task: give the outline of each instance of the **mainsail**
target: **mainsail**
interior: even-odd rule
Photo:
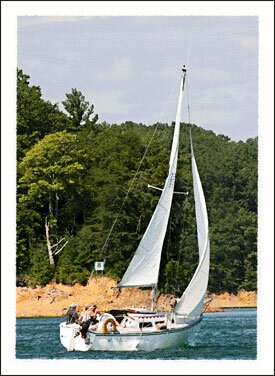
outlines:
[[[148,287],[146,286],[156,287],[158,280],[162,249],[168,223],[172,201],[174,190],[175,179],[177,166],[177,162],[179,142],[180,124],[180,120],[182,109],[183,92],[186,73],[186,70],[184,66],[180,87],[180,91],[176,117],[172,146],[169,165],[169,171],[162,193],[150,222],[130,263],[118,287]]]
[[[195,272],[194,275],[175,308],[175,314],[193,317],[200,316],[202,312],[204,299],[206,292],[208,283],[210,254],[210,247],[208,231],[208,221],[207,210],[203,191],[197,167],[193,149],[191,131],[190,132],[191,155],[192,163],[193,186],[194,192],[195,205],[197,229],[197,233],[199,252],[199,263]]]

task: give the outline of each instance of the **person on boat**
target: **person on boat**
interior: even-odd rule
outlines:
[[[66,313],[66,323],[69,324],[76,323],[78,318],[78,312],[76,310],[77,304],[73,303],[73,305],[72,303]]]
[[[99,321],[98,318],[99,312],[98,314],[97,305],[95,304],[91,304],[93,305],[89,308],[88,312],[90,316],[90,324],[89,329],[94,330],[96,330],[98,326]]]
[[[89,328],[91,321],[91,317],[89,313],[89,308],[88,306],[84,308],[84,309],[81,313],[79,317],[78,322],[81,327],[80,331],[81,335],[81,339],[82,338],[86,339],[87,335],[87,332]]]
[[[90,309],[88,308],[90,307],[86,306],[81,313],[78,319],[78,322],[80,325],[85,322],[89,320],[90,319],[90,315],[88,311]]]

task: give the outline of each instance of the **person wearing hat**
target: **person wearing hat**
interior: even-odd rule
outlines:
[[[72,303],[66,313],[66,324],[76,323],[75,322],[77,321],[78,317],[78,312],[76,310],[77,305],[74,302],[73,305]]]

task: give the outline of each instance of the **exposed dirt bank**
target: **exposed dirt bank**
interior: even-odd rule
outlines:
[[[53,283],[43,287],[30,288],[26,287],[17,287],[16,292],[16,317],[54,317],[63,316],[70,304],[74,303],[78,304],[77,310],[80,311],[85,306],[96,302],[99,310],[103,310],[111,308],[140,307],[145,307],[149,309],[151,305],[150,290],[129,289],[125,288],[120,290],[110,288],[117,282],[106,277],[97,277],[90,280],[88,286],[82,286],[78,284],[71,286]],[[227,307],[256,307],[257,303],[257,296],[256,292],[246,292],[242,291],[235,295],[231,295],[227,293],[218,295],[214,294],[206,297],[205,302],[206,312],[215,312]],[[171,306],[175,301],[175,296],[168,294],[163,294],[159,296],[156,309],[171,312]]]

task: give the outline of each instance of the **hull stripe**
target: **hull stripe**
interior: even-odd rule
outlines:
[[[193,323],[185,327],[179,328],[165,329],[158,332],[146,332],[126,333],[106,333],[108,334],[101,333],[94,331],[90,331],[89,329],[88,333],[91,333],[96,335],[96,337],[121,337],[125,337],[142,336],[142,337],[155,335],[157,336],[165,334],[181,332],[181,331],[185,331],[189,329],[200,322],[202,320],[202,316],[201,318],[197,320]]]

